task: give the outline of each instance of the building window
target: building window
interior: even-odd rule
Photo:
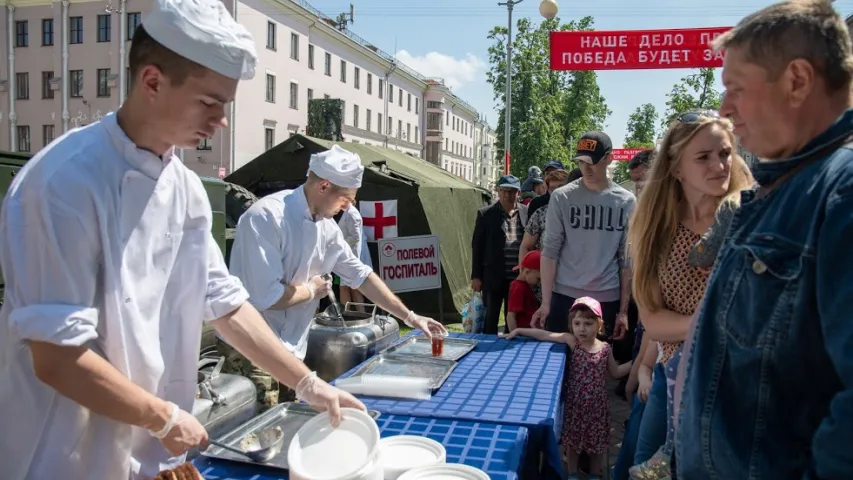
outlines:
[[[371,131],[372,115],[371,109],[367,109],[366,112],[366,124],[365,128],[367,131]]]
[[[419,130],[418,126],[415,126],[415,132],[414,143],[420,143],[419,140]]]
[[[50,82],[54,77],[54,71],[42,71],[42,99],[53,99],[55,95]]]
[[[298,109],[298,84],[291,82],[290,85],[290,92],[289,105],[291,109]]]
[[[69,44],[83,44],[83,17],[81,16],[69,17],[70,28],[69,31]]]
[[[69,81],[70,97],[79,98],[83,96],[83,81],[84,79],[83,74],[83,70],[70,70]]]
[[[43,125],[43,146],[49,145],[55,138],[55,125]]]
[[[370,95],[372,94],[372,81],[373,77],[371,73],[367,73],[367,77],[366,82],[367,82],[366,87],[367,94]]]
[[[407,94],[407,111],[411,112],[412,108],[412,96],[409,92],[409,94]]]
[[[382,115],[381,113],[377,113],[377,132],[381,134],[382,132],[382,119],[383,121]]]
[[[340,62],[340,80],[342,83],[346,83],[347,79],[346,78],[347,69],[347,65],[346,61],[342,60]]]
[[[359,109],[358,105],[353,105],[353,127],[358,128],[359,126]]]
[[[137,28],[141,23],[141,12],[135,12],[133,13],[127,13],[127,41],[132,40],[132,39]]]
[[[267,31],[266,48],[272,50],[276,50],[276,25],[273,21],[268,21],[267,26]]]
[[[16,73],[16,100],[24,100],[29,99],[29,74],[25,72],[23,73]]]
[[[383,99],[384,97],[384,82],[381,78],[378,81],[378,95],[379,99]]]
[[[265,127],[265,151],[273,148],[275,144],[275,133],[274,128],[270,127]]]
[[[387,127],[386,135],[391,135],[392,133],[393,121],[393,117],[389,116],[387,120],[386,128]]]
[[[54,24],[53,19],[42,19],[42,46],[52,46],[54,43],[54,30],[53,28]]]
[[[98,89],[97,94],[98,97],[109,97],[111,93],[108,81],[110,74],[110,69],[98,69],[97,72]]]
[[[197,147],[197,150],[202,151],[211,151],[212,149],[212,138],[206,137],[202,139],[202,140]]]
[[[324,99],[328,100],[329,99],[331,98],[330,95],[326,94],[324,94]]]
[[[290,56],[291,59],[298,61],[299,59],[299,36],[295,33],[291,33]]]
[[[102,43],[111,41],[111,14],[99,14],[97,17],[97,23],[98,29],[97,38],[97,42]]]
[[[24,20],[24,21],[15,21],[16,34],[15,47],[28,47],[28,21]]]
[[[356,89],[360,89],[360,68],[358,67],[354,67],[354,88]]]
[[[411,136],[411,124],[409,123],[407,123],[406,136],[406,140],[410,142],[414,141],[413,140]]]
[[[314,45],[309,44],[308,47],[308,68],[312,70],[314,69]]]
[[[275,85],[276,79],[274,75],[270,74],[266,74],[266,81],[265,98],[266,102],[275,103]]]
[[[326,76],[331,76],[331,66],[332,58],[330,53],[326,52],[325,55],[325,72],[324,72]]]
[[[397,138],[401,138],[402,132],[402,121],[400,120],[398,120],[398,127],[397,134]]]
[[[388,96],[389,102],[393,102],[393,97],[394,99],[393,92],[393,85],[389,83],[388,86]]]
[[[403,105],[403,90],[398,88],[398,98],[399,96],[398,104],[401,108]]]
[[[132,77],[130,67],[126,67],[126,74],[125,78],[126,88],[125,92],[130,92],[132,83]],[[125,99],[121,99],[122,101]]]
[[[30,131],[29,126],[17,126],[17,146],[19,152],[31,152]]]
[[[415,98],[415,113],[418,114],[419,114],[419,98]]]
[[[307,100],[310,102],[314,97],[314,93],[313,89],[309,88],[307,90]]]

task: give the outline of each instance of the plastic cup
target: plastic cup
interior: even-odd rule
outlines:
[[[442,332],[433,332],[431,342],[432,352],[432,356],[437,357],[443,356],[444,346],[444,341],[447,335]]]

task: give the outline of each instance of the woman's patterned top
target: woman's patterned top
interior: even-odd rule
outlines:
[[[542,242],[544,235],[548,205],[546,204],[536,210],[532,216],[528,220],[528,222],[525,228],[525,232],[533,236],[537,236],[537,240],[535,246],[536,250],[542,250]]]
[[[674,243],[665,264],[660,266],[658,270],[659,279],[664,308],[679,314],[691,316],[699,306],[704,294],[710,271],[699,267],[692,266],[688,260],[690,252],[702,236],[693,232],[679,222]],[[660,342],[662,354],[659,358],[659,363],[666,363],[683,342]]]

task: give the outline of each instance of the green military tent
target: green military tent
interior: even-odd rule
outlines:
[[[259,197],[285,189],[293,189],[305,182],[310,155],[324,151],[336,144],[359,155],[365,168],[362,188],[358,192],[357,201],[398,200],[398,233],[400,237],[423,235],[438,235],[440,239],[444,309],[444,319],[447,324],[457,321],[458,313],[470,297],[471,241],[477,210],[485,205],[489,198],[488,192],[423,160],[392,149],[356,143],[329,141],[296,134],[286,141],[272,148],[226,177],[225,181],[244,187]],[[399,296],[417,312],[439,318],[438,291],[404,293]],[[376,270],[378,257],[375,242],[369,245]]]

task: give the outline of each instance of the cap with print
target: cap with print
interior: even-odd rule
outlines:
[[[600,162],[604,157],[612,152],[612,143],[610,137],[602,132],[591,131],[584,134],[577,143],[575,161],[594,165]]]
[[[590,309],[593,313],[599,317],[602,317],[602,311],[600,303],[596,300],[590,297],[583,297],[576,299],[574,303],[570,309],[570,312],[575,310],[579,308],[586,308]]]
[[[527,253],[524,257],[520,265],[515,266],[512,270],[516,271],[522,268],[533,270],[540,270],[541,258],[541,254],[540,250],[532,250]]]

